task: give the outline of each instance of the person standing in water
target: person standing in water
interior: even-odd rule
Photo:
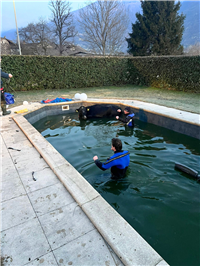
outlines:
[[[116,119],[122,122],[126,125],[130,127],[134,127],[134,118],[135,114],[132,112],[130,107],[125,107],[124,112],[124,113],[126,116],[126,118],[125,119],[121,118],[118,116],[116,116]],[[116,111],[120,113],[122,111],[119,109]]]
[[[114,155],[107,159],[108,160],[104,163],[103,164],[100,160],[99,162],[98,156],[94,156],[93,159],[95,163],[100,169],[104,171],[110,168],[111,168],[111,179],[119,179],[125,177],[126,171],[129,165],[130,161],[130,156],[128,151],[123,151],[122,148],[122,144],[121,140],[117,138],[113,138],[112,140],[111,149],[112,150],[114,151]]]

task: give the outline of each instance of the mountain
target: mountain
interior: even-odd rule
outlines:
[[[180,12],[186,15],[185,21],[184,24],[184,28],[183,39],[182,44],[186,47],[190,45],[194,45],[195,43],[200,42],[200,2],[198,1],[182,1],[181,4]]]
[[[184,27],[185,27],[183,35],[182,44],[185,47],[189,47],[187,46],[193,45],[198,42],[200,42],[200,2],[198,1],[181,1],[181,7],[179,11],[179,14],[183,13],[186,17],[184,23]],[[129,24],[127,30],[124,34],[124,38],[129,37],[128,33],[132,33],[132,23],[135,23],[136,19],[136,13],[142,13],[142,10],[140,1],[124,1],[129,20]],[[77,38],[74,40],[78,43],[77,44],[87,49],[86,44],[82,42]],[[122,48],[122,52],[126,53],[127,49],[127,42],[125,41],[123,46]],[[77,20],[79,10],[73,12],[74,14],[75,20]],[[78,29],[78,24],[77,27]],[[80,33],[80,28],[79,31]]]
[[[182,44],[184,46],[194,45],[196,42],[200,42],[200,2],[198,1],[181,1],[181,6],[179,12],[179,14],[183,13],[186,17],[184,23],[184,31],[183,35]],[[126,1],[125,4],[129,13],[129,19],[130,17],[131,22],[128,28],[128,33],[132,32],[132,28],[131,23],[135,23],[136,19],[135,14],[137,12],[142,13],[142,8],[141,10],[140,2],[136,1],[135,2],[131,1]],[[131,21],[131,16],[132,16],[132,20]]]
[[[16,33],[16,29],[12,29],[8,31],[2,31],[1,33],[1,37],[5,37],[10,40],[15,42],[16,38],[17,40]]]
[[[182,44],[184,47],[188,47],[189,45],[193,45],[198,42],[200,42],[200,2],[198,1],[181,1],[181,7],[179,13],[183,13],[187,17],[185,18],[184,27],[185,27],[183,35]],[[142,11],[140,1],[125,1],[124,3],[126,8],[129,19],[129,24],[127,30],[124,34],[124,38],[130,36],[127,34],[132,32],[132,23],[135,23],[136,19],[135,15],[137,12],[142,13]],[[6,38],[12,40],[16,40],[16,31],[17,30],[13,29],[11,30],[2,32],[1,35],[2,37],[6,36]],[[78,25],[77,20],[79,12],[79,10],[77,10],[72,12],[74,15],[74,19],[77,30],[81,32]],[[77,36],[74,41],[76,45],[77,44],[86,49],[87,49],[87,44],[82,42]],[[126,53],[127,47],[127,42],[125,40],[122,50],[125,54]]]

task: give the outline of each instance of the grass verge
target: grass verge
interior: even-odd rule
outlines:
[[[129,85],[120,87],[110,86],[101,87],[74,89],[48,90],[40,90],[21,92],[14,92],[16,102],[11,107],[17,106],[23,104],[23,101],[34,102],[40,102],[47,99],[53,99],[57,97],[72,98],[74,97],[75,93],[86,93],[89,98],[126,99],[137,100],[160,105],[194,113],[200,114],[200,94],[196,93],[177,91],[166,90],[150,87],[138,86]]]

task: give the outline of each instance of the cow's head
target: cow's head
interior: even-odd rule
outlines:
[[[86,121],[87,117],[87,108],[83,106],[82,105],[79,109],[75,109],[77,110],[75,111],[79,113],[79,118],[81,119],[85,119]]]

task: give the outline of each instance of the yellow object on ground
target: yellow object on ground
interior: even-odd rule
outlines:
[[[24,108],[26,109],[24,109],[17,111],[13,112],[18,114],[20,113],[23,113],[28,112],[28,109]]]

